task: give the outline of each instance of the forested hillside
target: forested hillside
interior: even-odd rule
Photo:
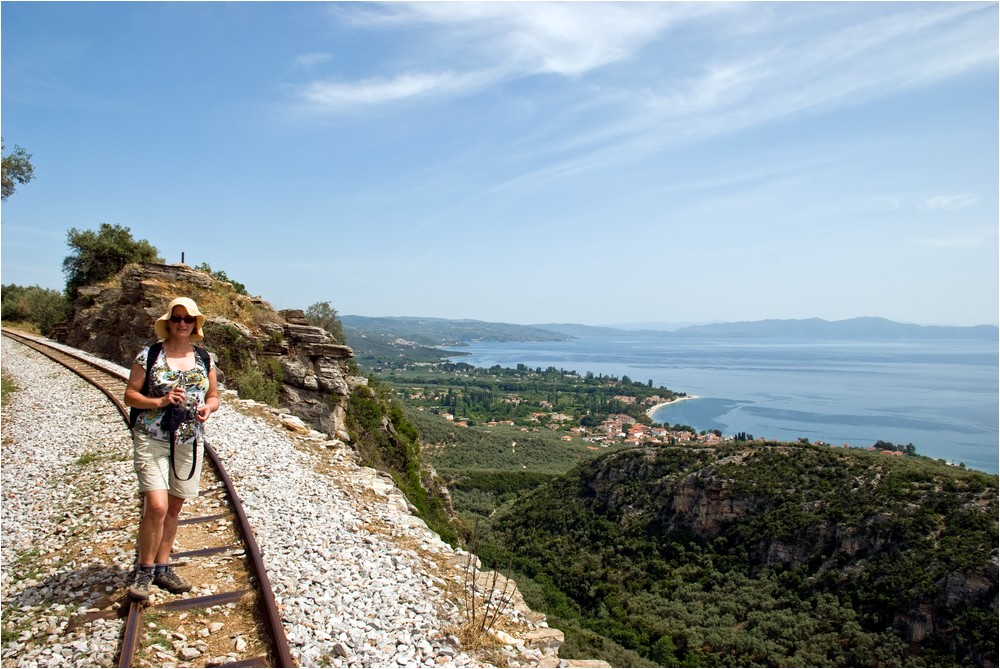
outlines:
[[[618,644],[660,666],[997,666],[997,478],[920,458],[798,444],[756,444],[704,448],[658,447],[621,450],[587,463],[516,500],[492,519],[492,559],[517,573],[532,605],[548,612],[553,625],[570,633],[565,652],[574,649],[583,656]]]
[[[555,341],[565,339],[564,335],[537,327],[505,323],[489,322],[465,319],[458,320],[434,318],[400,317],[369,317],[344,314],[341,319],[349,333],[385,334],[425,346],[454,346],[479,341]]]

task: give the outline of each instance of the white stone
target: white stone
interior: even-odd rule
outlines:
[[[195,648],[191,647],[183,647],[179,652],[180,657],[185,661],[190,661],[202,655],[202,652]]]

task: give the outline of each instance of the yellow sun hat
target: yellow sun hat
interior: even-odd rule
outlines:
[[[174,307],[180,306],[185,308],[188,314],[196,317],[196,326],[191,336],[191,342],[197,342],[204,338],[203,328],[206,318],[200,311],[197,305],[191,298],[185,297],[178,297],[171,301],[167,307],[166,312],[155,322],[154,327],[157,338],[161,341],[167,340],[168,336],[167,323],[171,317]]]

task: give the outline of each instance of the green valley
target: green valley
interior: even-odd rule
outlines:
[[[435,356],[429,347],[414,359],[400,353],[407,340],[370,357],[352,338],[362,365],[392,388],[393,401],[420,435],[420,458],[434,467],[449,490],[456,514],[453,525],[488,566],[512,574],[529,604],[567,634],[561,657],[603,659],[615,666],[996,666],[998,477],[932,460],[886,444],[868,450],[759,440],[741,434],[734,440],[682,426],[655,426],[646,413],[650,406],[684,397],[672,390],[637,381],[552,368],[477,368]]]

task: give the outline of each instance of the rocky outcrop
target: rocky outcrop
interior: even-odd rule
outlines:
[[[671,525],[676,529],[685,528],[701,536],[713,536],[718,534],[724,526],[734,519],[752,511],[753,505],[751,500],[738,500],[733,497],[724,479],[712,476],[704,476],[701,471],[685,477],[675,489],[670,507],[673,513]]]
[[[59,341],[128,367],[139,349],[155,341],[153,325],[173,297],[188,296],[195,300],[206,315],[204,346],[224,363],[218,367],[223,373],[229,362],[260,368],[265,359],[273,359],[282,371],[281,401],[290,413],[297,415],[317,429],[347,440],[344,424],[344,404],[352,389],[367,382],[365,378],[349,375],[348,361],[353,357],[352,349],[336,342],[328,332],[310,324],[301,310],[274,311],[263,299],[239,294],[227,283],[185,265],[136,264],[128,266],[113,280],[101,285],[81,288],[74,306],[73,318],[60,331]]]
[[[366,379],[349,376],[347,363],[354,354],[349,347],[337,344],[331,334],[321,328],[310,325],[302,310],[285,310],[278,313],[283,318],[282,331],[284,351],[276,356],[283,373],[282,401],[296,414],[321,431],[334,435],[344,440],[348,439],[344,424],[344,409],[343,402],[330,403],[330,397],[346,398],[354,387],[367,383]]]

